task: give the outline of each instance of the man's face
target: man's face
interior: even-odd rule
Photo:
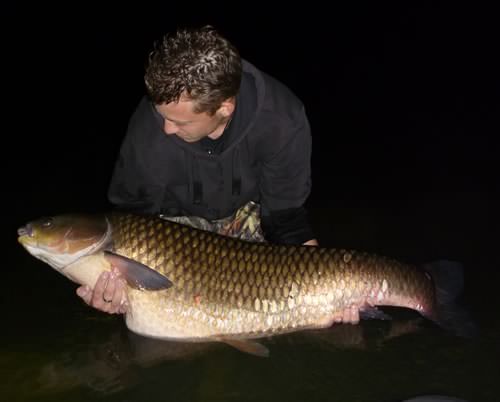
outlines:
[[[174,134],[186,142],[195,142],[205,137],[217,138],[221,127],[225,126],[225,120],[217,111],[213,116],[205,112],[197,113],[193,112],[194,106],[193,101],[181,98],[178,102],[173,102],[166,104],[155,105],[155,109],[162,117],[164,122],[163,129],[166,134],[170,135]]]

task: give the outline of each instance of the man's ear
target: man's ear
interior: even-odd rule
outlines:
[[[235,98],[233,97],[231,98],[226,99],[228,100],[223,101],[217,112],[221,116],[225,118],[231,116],[235,109]]]

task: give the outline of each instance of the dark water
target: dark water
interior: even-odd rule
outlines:
[[[120,10],[63,10],[8,8],[2,30],[6,109],[3,113],[2,146],[3,199],[0,358],[0,401],[326,401],[393,402],[424,394],[450,395],[472,401],[500,401],[500,348],[498,228],[498,178],[499,64],[495,54],[497,36],[492,12],[468,7],[412,6],[359,8],[358,3],[329,12],[302,6],[288,19],[280,15],[214,10],[210,13],[175,12],[170,4],[158,10],[141,7]],[[166,31],[183,24],[214,23],[236,42],[245,58],[286,82],[305,102],[313,132],[313,191],[308,205],[321,245],[362,249],[418,264],[443,258],[462,262],[466,279],[463,298],[481,332],[475,339],[460,339],[405,311],[391,311],[394,321],[367,321],[357,326],[341,325],[325,331],[287,335],[265,341],[272,354],[266,359],[250,356],[224,345],[190,345],[154,342],[130,335],[120,317],[103,314],[86,307],[75,295],[75,285],[26,253],[16,242],[16,229],[30,219],[59,212],[106,210],[106,189],[128,117],[143,91],[142,77],[144,60],[153,40]]]
[[[412,312],[395,309],[387,310],[395,318],[391,321],[365,321],[360,325],[339,325],[328,330],[297,333],[274,338],[264,341],[271,351],[270,358],[260,358],[245,354],[223,344],[189,344],[153,341],[134,335],[128,331],[120,317],[102,314],[83,305],[74,294],[75,286],[48,266],[34,259],[15,243],[15,233],[11,233],[8,245],[9,264],[2,297],[2,328],[0,347],[2,384],[0,393],[5,401],[87,401],[98,400],[121,401],[167,400],[184,401],[252,401],[263,400],[286,401],[398,401],[420,394],[451,395],[472,401],[497,401],[499,393],[500,324],[497,291],[499,275],[491,255],[479,241],[468,243],[476,237],[441,227],[433,215],[400,216],[413,208],[380,209],[375,217],[371,210],[338,209],[333,213],[319,207],[315,211],[322,222],[313,218],[323,243],[364,243],[365,248],[419,262],[448,255],[461,259],[465,266],[466,283],[463,302],[467,305],[480,329],[480,335],[473,339],[458,338],[422,319]],[[401,232],[399,226],[404,223],[409,229]],[[424,239],[419,231],[429,231]]]

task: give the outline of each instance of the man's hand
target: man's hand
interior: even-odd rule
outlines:
[[[359,308],[357,306],[353,305],[354,306],[346,307],[343,311],[337,312],[334,316],[334,323],[354,324],[358,324],[360,320],[359,312]]]
[[[316,239],[312,239],[310,240],[309,240],[303,243],[303,245],[310,246],[319,246],[319,244],[317,240]]]
[[[103,272],[99,277],[95,285],[93,290],[86,286],[79,287],[76,291],[77,295],[83,299],[85,303],[99,310],[112,314],[118,314],[125,313],[127,310],[128,302],[125,289],[126,287],[126,283],[117,270],[114,269],[110,272]]]

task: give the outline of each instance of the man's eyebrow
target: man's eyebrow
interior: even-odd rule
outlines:
[[[193,122],[189,120],[187,121],[180,121],[172,119],[169,118],[164,116],[163,118],[167,120],[175,123],[176,124],[187,124]]]
[[[185,124],[193,122],[189,120],[187,121],[180,121],[172,119],[167,116],[162,115],[155,107],[154,109],[158,115],[160,115],[162,118],[175,123],[176,124]]]

